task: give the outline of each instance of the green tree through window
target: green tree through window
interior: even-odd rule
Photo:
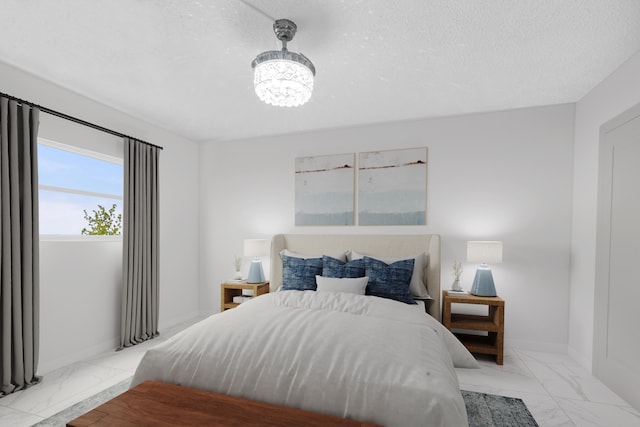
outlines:
[[[107,210],[104,206],[98,205],[98,210],[93,210],[93,215],[88,215],[87,210],[83,210],[84,214],[84,218],[87,222],[88,228],[84,228],[80,231],[82,235],[120,235],[122,228],[122,214],[117,214],[116,211],[117,205],[113,204],[111,208]]]

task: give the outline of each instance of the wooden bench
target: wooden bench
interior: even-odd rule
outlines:
[[[349,426],[372,427],[373,425],[326,415],[268,404],[154,381],[146,381],[120,395],[89,412],[67,423],[70,427],[129,426],[282,426]]]

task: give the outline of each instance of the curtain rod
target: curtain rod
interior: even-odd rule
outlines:
[[[0,92],[0,96],[8,98],[22,104],[37,108],[41,111],[48,114],[79,124],[107,133],[124,138],[129,138],[140,142],[157,148],[162,151],[163,147],[148,142],[104,127],[57,111],[7,94]]]

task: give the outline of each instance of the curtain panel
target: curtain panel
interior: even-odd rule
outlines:
[[[120,349],[140,343],[158,335],[159,279],[159,214],[158,169],[159,148],[130,138],[125,138],[124,168],[123,243],[123,278]]]
[[[0,341],[1,345],[0,378],[0,397],[39,383],[41,378],[36,375],[39,351],[39,258],[37,138],[40,110],[0,96],[0,292]]]

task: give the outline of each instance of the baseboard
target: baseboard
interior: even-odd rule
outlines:
[[[114,337],[113,339],[102,342],[89,347],[84,348],[48,361],[40,361],[39,364],[37,374],[42,375],[47,374],[55,370],[71,364],[93,358],[97,356],[111,351],[115,352],[119,344],[119,337]]]
[[[586,355],[580,352],[569,346],[568,351],[568,355],[573,359],[580,365],[586,369],[587,371],[593,375],[593,361],[590,354]]]
[[[561,344],[544,342],[537,342],[525,340],[510,340],[505,343],[505,348],[508,348],[524,350],[545,352],[552,353],[565,354],[587,370],[589,373],[593,374],[592,360],[569,346]]]
[[[52,360],[41,360],[39,363],[37,374],[42,375],[47,374],[55,370],[74,363],[88,360],[117,349],[120,343],[120,336],[115,336],[113,338],[88,347],[77,350]],[[182,323],[188,322],[193,323],[194,318],[200,317],[200,313],[192,313],[172,318],[168,320],[160,319],[159,324],[160,335],[165,330],[178,326]]]
[[[169,319],[160,319],[159,326],[159,331],[162,336],[163,330],[167,330],[178,326],[183,323],[192,322],[194,318],[204,317],[200,314],[202,313],[195,312],[186,314]]]
[[[563,354],[568,354],[568,347],[566,344],[562,344],[546,342],[533,341],[527,340],[510,339],[505,341],[505,348],[508,349],[535,351]]]
[[[527,340],[510,340],[505,343],[505,348],[509,348],[517,350],[522,350],[546,352],[550,353],[565,354],[587,370],[589,373],[593,374],[592,361],[589,357],[586,357],[574,349],[566,345],[554,343],[529,341]]]

